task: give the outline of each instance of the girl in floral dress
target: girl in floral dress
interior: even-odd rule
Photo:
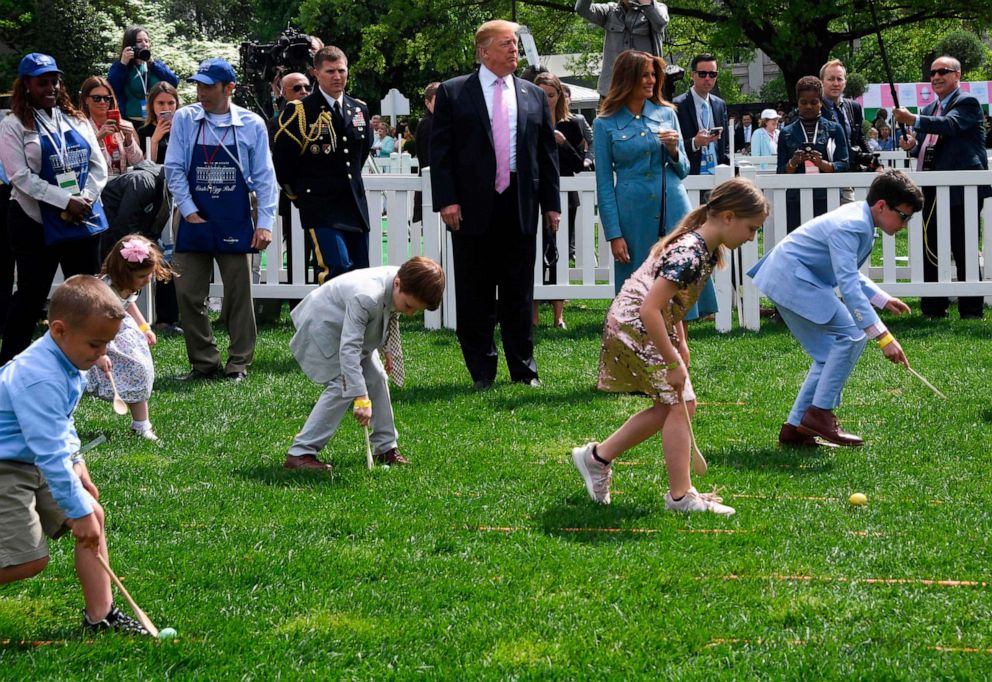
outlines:
[[[139,235],[130,235],[117,242],[103,263],[101,274],[103,280],[121,300],[128,314],[125,318],[116,337],[108,344],[107,352],[87,374],[87,390],[104,400],[113,401],[114,391],[109,376],[111,372],[119,394],[129,408],[132,416],[132,429],[136,435],[154,442],[159,441],[149,420],[148,403],[154,380],[154,367],[150,350],[157,340],[135,302],[139,292],[154,278],[159,281],[167,281],[173,276],[161,253],[151,241]]]
[[[690,427],[682,402],[694,413],[696,397],[688,374],[689,354],[683,318],[696,301],[715,267],[723,267],[723,248],[733,249],[754,238],[768,214],[768,204],[762,192],[747,179],[737,178],[720,185],[710,193],[709,202],[688,213],[673,232],[661,239],[652,249],[646,261],[628,279],[612,303],[605,322],[599,372],[599,388],[604,391],[645,395],[653,405],[635,414],[604,441],[572,449],[573,461],[594,501],[609,505],[613,459],[660,431],[670,488],[665,497],[665,509],[695,513],[705,511],[731,516],[735,509],[722,504],[718,496],[696,492],[689,475]]]

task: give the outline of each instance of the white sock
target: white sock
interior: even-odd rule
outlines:
[[[147,430],[151,428],[151,424],[150,420],[140,420],[142,421],[134,420],[133,419],[131,427],[134,430],[138,432],[142,432]]]

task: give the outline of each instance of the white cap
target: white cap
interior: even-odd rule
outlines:
[[[775,109],[768,108],[761,111],[760,118],[765,120],[774,119],[779,119],[780,117]]]

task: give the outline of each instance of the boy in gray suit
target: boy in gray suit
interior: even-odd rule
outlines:
[[[416,256],[399,267],[391,266],[356,270],[336,277],[308,294],[291,314],[297,330],[289,346],[306,376],[325,388],[302,429],[296,436],[284,464],[284,468],[331,470],[331,465],[320,462],[316,456],[334,434],[348,409],[363,426],[372,425],[371,441],[377,462],[385,464],[406,464],[407,460],[399,453],[386,373],[394,370],[394,358],[387,350],[385,369],[375,350],[398,347],[398,314],[412,315],[425,309],[437,310],[445,285],[444,273],[438,264],[428,258]]]

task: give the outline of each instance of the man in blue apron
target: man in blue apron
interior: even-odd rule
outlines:
[[[166,179],[182,218],[176,235],[173,267],[180,276],[175,280],[181,320],[192,370],[185,379],[206,379],[223,374],[237,382],[245,378],[253,356],[256,332],[251,293],[250,253],[265,249],[271,241],[271,228],[276,215],[278,195],[265,123],[259,116],[230,102],[236,78],[233,68],[224,59],[210,58],[201,63],[197,73],[187,80],[196,84],[198,103],[178,110],[173,119],[170,142],[165,161]],[[227,365],[223,366],[208,318],[206,303],[215,260],[222,277],[230,341]],[[251,196],[254,192],[257,202],[257,227],[253,222]]]

